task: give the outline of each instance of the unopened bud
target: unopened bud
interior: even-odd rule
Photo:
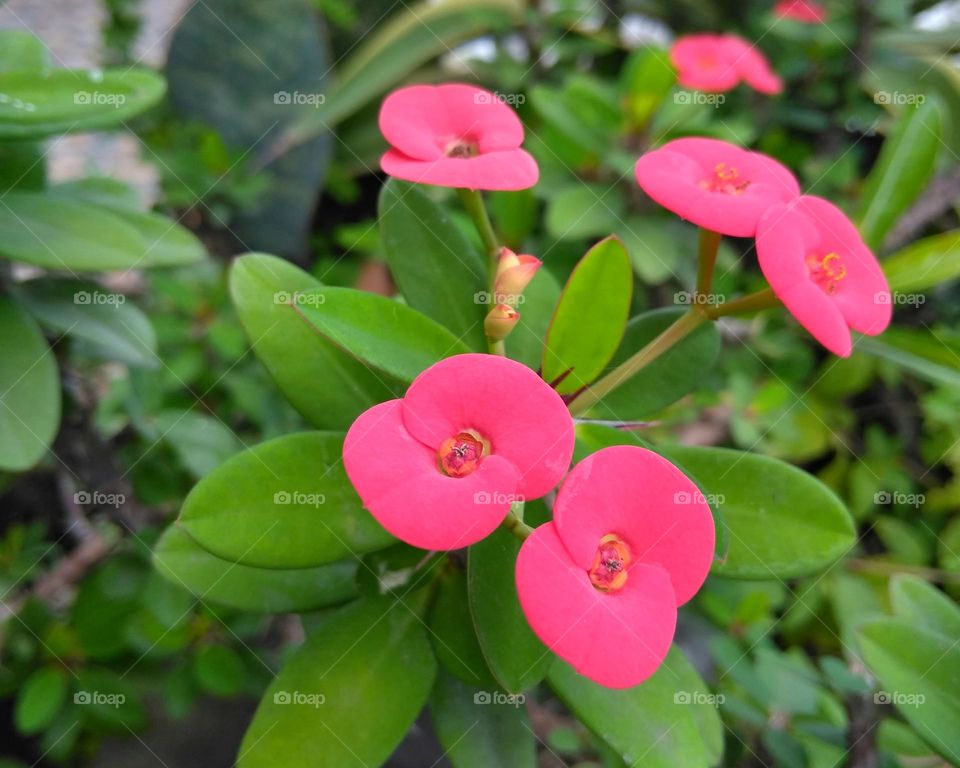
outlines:
[[[484,325],[485,334],[491,341],[500,341],[506,338],[511,332],[519,320],[520,314],[517,310],[507,304],[496,304],[485,318]]]
[[[494,292],[497,296],[499,301],[515,304],[542,264],[540,260],[533,256],[525,254],[516,254],[508,248],[501,248],[500,255],[494,282]]]

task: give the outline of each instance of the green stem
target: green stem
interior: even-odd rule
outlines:
[[[523,522],[523,502],[516,502],[511,507],[511,509],[500,525],[523,542],[533,531],[534,529]]]
[[[852,570],[864,573],[885,576],[891,576],[899,574],[911,574],[928,581],[944,583],[960,583],[960,573],[947,571],[921,566],[914,566],[867,558],[857,558],[847,561],[847,567]]]
[[[496,268],[500,247],[497,237],[495,233],[485,206],[482,195],[479,191],[460,188],[458,192],[464,207],[471,218],[479,234],[489,258],[491,267],[491,277]]]
[[[707,297],[711,292],[717,255],[722,236],[722,234],[703,228],[700,231],[699,242],[698,269],[696,293],[701,296]],[[708,302],[694,302],[707,304]]]
[[[704,309],[705,315],[711,319],[727,316],[752,312],[775,307],[779,302],[772,289],[768,288],[742,297],[729,302],[717,305],[707,305]]]
[[[691,309],[640,350],[611,372],[580,393],[568,406],[571,414],[576,415],[586,411],[608,393],[614,390],[667,351],[707,320],[707,315],[695,307]]]

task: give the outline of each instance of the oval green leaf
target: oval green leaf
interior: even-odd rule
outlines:
[[[246,611],[280,613],[309,611],[346,602],[358,595],[355,580],[358,562],[352,558],[327,565],[311,568],[278,570],[253,567],[220,559],[199,546],[183,529],[175,525],[167,529],[153,550],[153,562],[158,571],[171,582],[187,590],[198,599]]]
[[[894,576],[890,581],[890,595],[892,608],[895,615],[910,622],[915,626],[954,639],[960,637],[960,607],[944,593],[931,584],[916,576],[903,573]]]
[[[436,673],[436,662],[419,618],[403,604],[383,599],[362,599],[332,614],[291,657],[264,695],[239,750],[238,768],[286,768],[320,764],[332,766],[378,766],[384,763],[409,730],[428,698]]]
[[[960,231],[955,230],[922,239],[912,244],[883,260],[882,265],[891,289],[896,292],[913,292],[926,290],[951,281],[960,276]]]
[[[32,673],[23,684],[17,695],[14,713],[14,721],[19,732],[26,734],[36,734],[51,724],[66,700],[68,689],[67,673],[63,668],[44,667]]]
[[[185,500],[178,522],[195,541],[219,558],[261,568],[300,569],[322,565],[384,548],[395,540],[365,511],[342,466],[342,435],[332,433],[308,432],[280,437],[243,452],[224,462],[196,485]]]
[[[445,210],[414,185],[391,179],[384,186],[380,195],[378,211],[382,244],[388,265],[400,291],[409,305],[447,328],[474,350],[486,350],[483,320],[488,308],[484,300],[487,278],[483,257]]]
[[[471,616],[467,588],[467,577],[464,571],[458,570],[441,577],[436,598],[431,610],[429,621],[431,636],[437,657],[443,667],[451,674],[464,682],[490,690],[498,687],[489,670],[479,643]]]
[[[59,372],[54,355],[34,320],[18,305],[10,299],[0,297],[0,469],[14,471],[25,470],[37,463],[45,454],[55,435],[60,422],[61,400]]]
[[[296,292],[315,290],[321,285],[316,279],[283,259],[264,254],[247,254],[236,260],[231,268],[229,280],[232,300],[254,352],[268,370],[287,399],[313,425],[321,429],[346,429],[360,413],[377,403],[403,395],[403,388],[399,384],[386,382],[363,364],[310,329],[288,303]]]
[[[313,329],[329,341],[369,366],[404,382],[410,382],[421,372],[443,358],[471,351],[456,336],[433,320],[403,304],[379,295],[353,289],[324,287],[291,296],[291,305]]]
[[[563,377],[556,389],[561,394],[574,393],[586,386],[600,374],[616,351],[622,339],[627,322],[633,287],[632,269],[627,251],[618,239],[611,237],[599,242],[585,254],[573,271],[563,291],[547,334],[542,367],[545,381],[553,382]]]

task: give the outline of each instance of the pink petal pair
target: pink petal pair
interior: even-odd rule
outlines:
[[[478,190],[519,190],[534,186],[540,176],[536,162],[521,146],[524,138],[523,127],[515,112],[494,93],[466,84],[412,85],[393,92],[385,99],[379,114],[379,128],[391,147],[381,158],[381,169],[389,175],[412,182]]]
[[[799,184],[791,172],[772,158],[757,152],[752,152],[720,140],[704,138],[684,138],[672,141],[640,157],[635,168],[636,178],[642,189],[659,204],[701,227],[730,236],[749,237],[754,236],[759,218],[773,205],[790,201],[800,195]]]
[[[798,321],[828,350],[842,357],[850,356],[852,348],[851,329],[871,335],[882,333],[891,322],[892,304],[889,286],[878,262],[851,221],[832,203],[816,196],[803,196],[788,203],[771,207],[760,220],[756,238],[759,264],[773,291]]]
[[[625,688],[639,684],[656,671],[668,652],[674,635],[678,607],[690,600],[706,579],[713,558],[715,533],[711,511],[699,490],[677,467],[651,451],[630,445],[602,449],[577,464],[560,487],[554,508],[554,521],[540,526],[524,542],[515,565],[518,597],[531,628],[552,651],[570,663],[578,672],[609,688]]]
[[[367,509],[394,536],[414,546],[429,550],[448,550],[468,546],[488,536],[506,516],[512,502],[539,498],[554,488],[569,468],[574,442],[573,421],[561,397],[530,369],[515,361],[493,355],[464,354],[442,360],[415,378],[404,397],[374,406],[361,415],[348,430],[343,453],[345,470]]]
[[[742,81],[759,92],[770,95],[780,93],[783,88],[782,81],[772,69],[764,55],[746,40],[735,35],[705,33],[681,37],[675,42],[670,51],[671,62],[677,70],[679,85],[689,89],[717,93],[732,90]]]

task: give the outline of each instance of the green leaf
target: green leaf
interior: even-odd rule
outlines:
[[[942,634],[947,637],[955,639],[960,637],[960,607],[945,594],[934,586],[915,576],[907,574],[897,574],[890,581],[890,595],[893,612],[898,617],[908,621],[918,628]]]
[[[394,540],[363,508],[342,467],[342,435],[307,431],[270,440],[235,456],[198,482],[185,500],[178,522],[201,546],[220,558],[260,568],[299,569],[322,565],[389,546]]]
[[[612,188],[604,185],[577,184],[566,188],[551,198],[547,208],[545,222],[546,230],[551,237],[563,240],[572,240],[603,236],[618,228],[623,214],[623,200],[616,187]]]
[[[24,310],[10,299],[0,297],[0,469],[12,471],[25,470],[37,463],[45,454],[57,431],[60,419],[61,401],[59,373],[55,358],[38,326]]]
[[[87,131],[115,127],[150,108],[162,98],[166,87],[163,78],[149,70],[124,67],[106,70],[86,70],[0,71],[0,90],[6,97],[0,104],[0,139],[35,137],[68,132]]]
[[[722,342],[715,323],[705,323],[691,333],[619,387],[606,395],[590,412],[594,418],[628,420],[650,418],[672,403],[701,386],[720,353]],[[603,373],[611,371],[649,343],[687,311],[679,308],[664,308],[644,313],[631,319],[627,326],[621,344]]]
[[[513,331],[505,342],[508,356],[523,363],[534,370],[539,370],[543,356],[546,335],[562,290],[561,286],[553,274],[544,269],[540,269],[524,292],[519,305],[520,317]]]
[[[444,327],[402,303],[375,294],[353,289],[324,287],[291,296],[291,304],[311,327],[332,343],[378,371],[405,382],[410,382],[425,369],[446,357],[471,351]]]
[[[409,730],[428,697],[436,674],[436,662],[419,618],[403,604],[383,599],[362,599],[330,615],[327,621],[296,651],[267,690],[239,749],[238,768],[288,768],[319,763],[332,766],[377,766],[384,763]]]
[[[491,671],[505,690],[517,693],[530,688],[542,680],[554,657],[530,629],[519,603],[514,578],[515,561],[521,544],[508,532],[499,529],[485,539],[470,547],[468,557],[468,592],[471,612],[481,648]]]
[[[901,293],[921,291],[947,283],[960,276],[960,231],[955,230],[925,238],[910,245],[883,260],[882,265],[892,290]]]
[[[194,234],[177,222],[157,213],[140,211],[137,191],[128,185],[109,178],[93,177],[56,185],[47,189],[46,194],[53,198],[90,204],[115,216],[137,231],[143,241],[143,253],[136,265],[140,268],[179,266],[195,263],[204,259],[206,255],[205,247]]]
[[[655,449],[676,464],[695,481],[705,495],[722,511],[730,535],[727,559],[714,565],[714,573],[740,578],[783,579],[814,573],[831,564],[848,552],[855,543],[855,528],[851,516],[839,498],[816,478],[785,462],[755,454],[720,448],[669,446]]]
[[[206,645],[199,650],[194,658],[194,672],[202,689],[214,695],[226,697],[235,695],[242,690],[246,674],[245,666],[241,657],[232,649],[223,645]]]
[[[169,408],[148,416],[139,426],[141,432],[151,441],[165,441],[177,455],[183,468],[196,478],[204,477],[243,448],[243,443],[227,424],[202,408],[181,409]]]
[[[0,192],[19,191],[38,191],[44,188],[46,181],[46,167],[43,148],[39,142],[23,141],[0,142]]]
[[[173,583],[186,589],[199,599],[247,611],[279,613],[308,611],[343,603],[357,595],[355,580],[358,564],[354,558],[318,567],[285,570],[257,568],[220,559],[203,549],[179,525],[168,528],[155,547],[153,554],[154,565],[160,573]]]
[[[477,637],[470,611],[467,587],[467,577],[464,571],[457,570],[441,578],[436,599],[432,608],[429,621],[431,637],[438,660],[447,671],[464,682],[490,690],[498,687],[489,670]]]
[[[630,120],[635,127],[642,129],[670,93],[677,79],[676,72],[671,63],[667,51],[659,48],[643,47],[632,52],[621,69],[619,84],[623,103]]]
[[[939,384],[951,387],[960,387],[960,371],[930,359],[915,352],[926,351],[919,347],[914,347],[914,352],[877,339],[864,337],[857,340],[855,350],[892,363],[934,384]]]
[[[723,729],[712,694],[697,672],[678,649],[673,647],[659,670],[645,682],[635,687],[618,690],[605,688],[576,673],[569,664],[559,661],[553,665],[547,677],[549,684],[560,698],[588,728],[611,747],[630,765],[642,765],[646,768],[704,768],[719,762],[723,748]]]
[[[263,254],[247,254],[234,262],[230,272],[230,291],[233,302],[254,352],[268,370],[287,399],[316,427],[323,429],[346,429],[360,413],[377,403],[403,395],[403,389],[398,384],[384,381],[360,362],[312,331],[288,304],[293,293],[320,288],[320,282],[283,259]]]
[[[384,186],[379,197],[379,216],[382,245],[391,271],[400,291],[409,305],[449,329],[472,349],[484,350],[486,346],[483,324],[486,306],[481,293],[486,289],[487,277],[482,256],[444,209],[414,185],[390,179]]]
[[[895,705],[901,714],[934,749],[955,764],[960,762],[960,733],[956,726],[960,719],[960,649],[955,638],[918,628],[914,622],[900,619],[883,618],[864,622],[856,633],[865,664],[878,679],[881,690],[878,697]]]
[[[88,343],[87,349],[104,358],[146,368],[158,368],[155,334],[147,316],[121,294],[109,293],[95,285],[68,280],[40,279],[23,283],[18,292],[19,298],[27,310],[44,326],[58,333],[64,333]]]
[[[442,671],[436,683],[431,700],[431,719],[446,756],[454,768],[490,768],[494,766],[508,766],[512,768],[536,768],[536,751],[533,731],[529,724],[523,695],[506,695],[497,691],[483,690],[468,685]]]
[[[38,193],[15,192],[5,195],[0,210],[0,253],[11,259],[53,269],[73,271],[90,271],[131,268],[139,264],[146,250],[146,244],[135,229],[113,214],[84,203],[57,199]]]
[[[313,112],[305,116],[294,132],[295,136],[303,137],[323,133],[371,101],[406,79],[410,73],[438,55],[446,53],[456,44],[494,30],[503,29],[521,17],[525,4],[519,0],[427,0],[415,4],[407,5],[364,37],[361,45],[337,67],[337,85],[327,99]]]
[[[74,702],[82,707],[83,719],[92,727],[127,734],[142,729],[146,724],[147,718],[143,707],[138,698],[138,691],[130,681],[119,674],[109,670],[85,667],[77,670],[78,679],[75,684]]]
[[[876,164],[865,181],[858,216],[860,230],[867,244],[874,250],[880,250],[886,236],[900,217],[922,191],[934,170],[937,156],[940,147],[941,117],[937,103],[931,100],[904,112],[892,134],[886,139]]]
[[[613,355],[621,341],[627,321],[633,286],[632,268],[626,250],[618,239],[609,237],[594,245],[575,267],[564,289],[547,334],[542,368],[544,380],[552,382],[565,375],[556,389],[561,394],[574,393],[586,386],[602,371]]]
[[[63,668],[44,667],[32,673],[23,684],[17,696],[14,712],[14,722],[18,731],[27,735],[38,733],[50,724],[66,701],[68,690],[67,674]]]

